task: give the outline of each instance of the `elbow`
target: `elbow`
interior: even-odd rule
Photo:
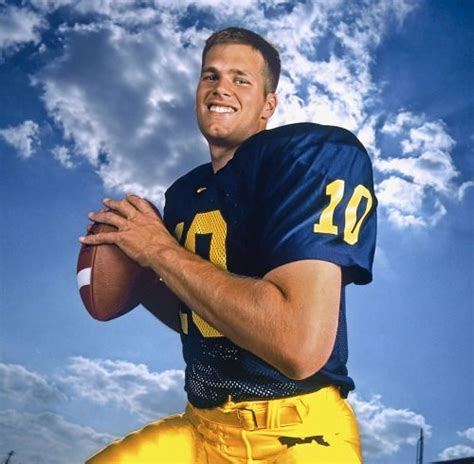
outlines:
[[[310,377],[316,373],[324,366],[325,362],[309,361],[305,360],[300,362],[293,362],[286,365],[281,371],[285,376],[292,380],[299,381],[306,379]]]
[[[293,380],[300,381],[312,376],[325,366],[330,356],[334,345],[334,343],[328,343],[322,346],[319,344],[314,344],[306,349],[300,344],[291,353],[287,353],[281,372],[287,377]]]

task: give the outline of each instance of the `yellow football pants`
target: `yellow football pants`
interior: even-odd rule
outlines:
[[[113,443],[88,460],[87,464],[217,464],[223,463],[244,464],[273,464],[362,463],[357,423],[352,409],[347,401],[341,398],[337,388],[330,386],[313,393],[282,399],[234,403],[231,399],[221,407],[206,409],[198,409],[189,404],[183,414],[171,416],[150,424],[122,439]]]

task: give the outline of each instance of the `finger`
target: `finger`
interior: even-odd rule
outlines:
[[[85,245],[90,245],[111,244],[116,243],[118,233],[114,232],[108,232],[106,233],[101,233],[92,235],[82,236],[78,238],[80,242]]]
[[[93,213],[89,213],[88,216],[92,221],[107,224],[114,226],[118,229],[124,227],[127,221],[125,218],[114,212],[110,211],[104,211],[106,212]]]
[[[107,207],[118,212],[123,216],[131,220],[136,214],[136,208],[125,199],[121,200],[112,200],[107,198],[102,201]]]
[[[161,215],[158,209],[148,200],[132,194],[127,195],[127,200],[131,203],[141,212],[145,214],[149,214],[152,213],[157,216],[161,219]]]

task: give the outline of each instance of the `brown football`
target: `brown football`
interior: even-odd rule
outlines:
[[[100,245],[81,245],[77,266],[77,281],[81,298],[87,310],[94,319],[105,321],[118,317],[130,311],[138,305],[143,295],[156,280],[157,276],[150,269],[141,267],[122,252],[118,246],[110,244]],[[88,235],[97,233],[113,231],[117,228],[109,225],[96,223],[89,230]]]

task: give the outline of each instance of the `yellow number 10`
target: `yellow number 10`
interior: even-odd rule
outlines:
[[[227,225],[220,211],[216,210],[196,214],[191,224],[184,244],[185,248],[196,254],[196,237],[200,235],[210,235],[210,242],[209,257],[210,261],[223,269],[227,269],[227,257],[225,244],[227,233]],[[222,337],[223,335],[200,316],[192,310],[192,320],[194,324],[203,337],[210,338]],[[185,312],[179,311],[181,327],[184,334],[188,335],[189,325],[188,316]],[[184,223],[180,223],[176,226],[175,235],[179,241],[183,233]]]
[[[358,240],[361,227],[373,204],[373,199],[369,190],[360,183],[355,188],[345,210],[345,223],[343,240],[350,245],[354,245]],[[343,199],[345,184],[344,180],[337,179],[326,186],[326,195],[330,197],[329,205],[323,211],[318,222],[314,224],[313,231],[316,233],[322,233],[338,235],[338,226],[334,224],[334,213],[336,208]],[[357,218],[357,210],[363,198],[367,200],[365,210],[360,218]]]

